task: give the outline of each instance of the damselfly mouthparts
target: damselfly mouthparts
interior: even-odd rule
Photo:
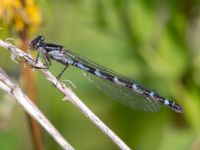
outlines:
[[[45,65],[47,68],[52,65],[50,59],[52,59],[64,65],[66,67],[62,71],[58,76],[58,80],[60,78],[69,65],[76,67],[84,71],[92,82],[100,89],[120,102],[135,109],[146,111],[155,111],[159,110],[162,105],[166,105],[174,111],[177,112],[182,112],[183,108],[176,103],[167,99],[152,91],[147,89],[131,80],[115,72],[93,62],[69,50],[64,48],[64,46],[49,43],[45,42],[45,38],[43,36],[39,36],[32,40],[30,45],[31,49],[37,49],[38,53],[36,59],[36,64],[41,52],[45,63]]]

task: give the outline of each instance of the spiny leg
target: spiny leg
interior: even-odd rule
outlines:
[[[51,62],[49,58],[50,57],[46,57],[49,63],[48,65],[51,66]]]
[[[58,79],[56,80],[59,80],[64,72],[68,67],[70,65],[66,65],[65,67],[61,72],[56,78]]]
[[[36,63],[37,62],[30,57],[29,56],[25,56],[26,59],[24,61],[27,66],[31,68],[35,68],[35,69],[48,69],[49,68],[49,66],[46,67],[39,67],[31,64],[31,63],[29,63],[29,61],[32,61],[33,63],[38,64]],[[30,60],[28,61],[28,60]],[[27,60],[26,60],[27,59]]]
[[[61,72],[62,73],[58,74],[57,78],[56,76],[57,81],[55,85],[54,83],[53,86],[56,86],[61,77],[65,71],[69,66],[67,63],[64,68]]]
[[[39,59],[39,55],[40,51],[42,51],[42,55],[44,62],[44,64],[43,65],[47,67],[37,67],[33,66],[33,68],[40,69],[49,69],[49,66],[51,66],[51,62],[49,58],[47,58],[49,57],[44,54],[46,54],[44,50],[43,52],[42,49],[38,49],[40,50],[37,55],[35,63],[37,64],[37,63]]]
[[[39,47],[38,50],[38,52],[35,60],[34,60],[31,58],[27,56],[30,60],[31,59],[36,65],[38,63],[39,59],[40,52],[42,52],[42,55],[45,62],[45,64],[43,64],[47,67],[39,67],[31,65],[29,65],[29,67],[39,69],[48,69],[51,64],[50,60],[49,59],[48,57],[47,59],[47,55],[46,57],[45,52],[43,48],[41,47]],[[48,59],[48,63],[47,61]]]
[[[44,66],[47,66],[45,67],[40,67],[32,66],[32,68],[41,69],[49,69],[49,66],[51,66],[51,62],[49,58],[47,57],[49,56],[44,55],[47,53],[41,48],[39,48],[38,51],[35,62],[37,65],[37,63],[39,59],[39,55],[41,51],[42,53],[42,57],[44,61]]]
[[[44,51],[43,50],[43,48],[39,47],[38,50],[37,56],[36,57],[35,61],[36,65],[39,59],[40,52]]]
[[[48,67],[51,66],[51,62],[49,58],[47,58],[49,57],[44,54],[46,54],[43,50],[42,55],[44,61],[44,65]]]

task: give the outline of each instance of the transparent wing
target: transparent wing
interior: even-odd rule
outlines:
[[[162,105],[163,104],[156,99],[140,94],[136,92],[131,89],[125,87],[105,79],[101,78],[89,73],[85,72],[86,74],[86,76],[96,87],[104,92],[113,98],[117,101],[125,105],[138,110],[147,111],[158,111]],[[136,83],[130,79],[115,72],[96,63],[91,61],[86,58],[75,53],[71,51],[68,51],[67,53],[68,57],[71,57],[72,59],[82,63],[91,67],[95,69],[97,69],[110,74],[110,75],[115,76],[122,79],[127,81],[131,83]]]
[[[161,104],[158,100],[157,100],[146,97],[137,93],[132,90],[121,86],[117,84],[111,82],[107,80],[100,78],[88,73],[86,73],[86,76],[96,87],[104,92],[113,98],[117,101],[125,105],[138,110],[147,111],[151,111],[151,112],[160,110]]]
[[[103,66],[98,64],[95,62],[88,59],[73,52],[68,50],[66,54],[67,56],[73,58],[71,59],[75,60],[79,62],[82,62],[84,64],[89,65],[89,66],[94,68],[108,73],[112,75],[117,76],[124,79],[129,80],[128,78],[122,75],[121,75],[118,73],[114,71]]]

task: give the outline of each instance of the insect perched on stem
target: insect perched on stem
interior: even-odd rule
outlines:
[[[39,36],[32,40],[30,45],[31,49],[39,50],[38,51],[36,59],[37,64],[40,53],[42,53],[43,59],[46,67],[51,66],[51,59],[57,61],[65,66],[61,73],[57,77],[58,80],[62,75],[69,65],[76,67],[84,71],[89,79],[100,89],[121,103],[126,105],[135,109],[146,111],[158,111],[162,105],[168,106],[170,108],[174,111],[179,113],[183,111],[183,109],[180,105],[175,102],[169,100],[152,91],[147,89],[131,80],[109,69],[95,63],[69,50],[64,48],[64,46],[49,43],[45,42],[45,38],[43,36]]]

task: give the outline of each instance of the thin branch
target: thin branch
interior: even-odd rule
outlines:
[[[67,88],[65,84],[58,81],[57,80],[55,76],[49,71],[46,69],[38,69],[45,77],[48,80],[54,84],[56,84],[56,88],[60,90],[64,95],[64,99],[69,101],[77,107],[87,118],[91,121],[105,134],[121,149],[124,150],[130,150],[130,149],[116,134],[99,119],[83,102],[74,94],[70,88]],[[24,60],[31,66],[38,68],[45,68],[45,67],[40,61],[36,64],[31,55],[28,54],[19,49],[13,45],[4,41],[0,40],[0,46],[1,46],[9,50],[14,58],[16,58]]]
[[[0,69],[0,88],[5,92],[14,98],[20,104],[24,107],[25,111],[38,121],[46,130],[55,140],[63,149],[68,150],[74,150],[74,149],[61,135],[53,126],[48,120],[37,107],[22,91],[17,84],[16,84],[9,79],[9,78],[1,68]]]

